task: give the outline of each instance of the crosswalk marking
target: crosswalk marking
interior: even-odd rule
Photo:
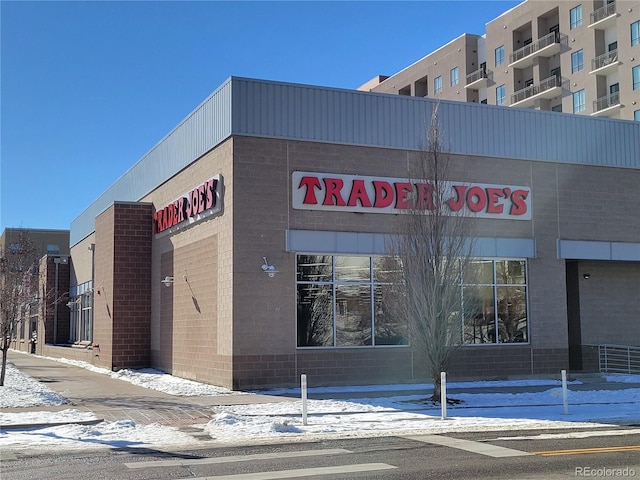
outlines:
[[[343,449],[321,449],[323,450],[298,451],[271,453],[230,456],[192,459],[166,460],[127,463],[123,464],[130,469],[148,468],[174,466],[183,466],[209,464],[216,464],[252,461],[274,459],[291,458],[313,456],[337,455],[351,453],[351,451]]]
[[[367,464],[359,464],[328,467],[322,467],[287,470],[241,474],[201,477],[189,477],[181,480],[278,480],[288,478],[300,478],[321,475],[333,475],[349,473],[369,472],[370,471],[394,469],[398,467],[382,463],[371,463]]]
[[[532,454],[544,456],[573,455],[578,454],[584,454],[605,453],[610,452],[633,451],[640,451],[640,445],[633,445],[629,446],[609,447],[599,447],[578,449],[558,450],[532,452]]]
[[[417,436],[405,436],[402,438],[438,445],[454,448],[479,454],[497,458],[532,455],[528,452],[507,448],[484,443],[459,439],[436,435],[419,435]]]

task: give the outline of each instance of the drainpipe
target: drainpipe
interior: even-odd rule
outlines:
[[[58,318],[58,286],[59,268],[59,264],[63,261],[59,256],[54,259],[55,268],[54,293],[54,312],[53,335],[53,344],[55,345],[57,342]]]

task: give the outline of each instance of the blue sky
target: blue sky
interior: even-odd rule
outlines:
[[[72,220],[157,143],[230,75],[353,89],[379,74],[393,74],[463,33],[484,34],[484,24],[521,2],[517,1],[307,2],[189,2],[121,1],[36,2],[0,0],[0,230],[9,227],[68,229]]]

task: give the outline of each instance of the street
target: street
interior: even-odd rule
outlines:
[[[261,480],[291,478],[320,479],[480,479],[484,478],[546,480],[589,477],[604,478],[625,478],[640,477],[640,427],[603,427],[589,430],[540,430],[396,436],[232,447],[208,445],[188,450],[163,451],[140,448],[85,450],[68,450],[44,453],[33,450],[2,452],[1,476],[3,480],[68,480],[193,479],[212,479]]]

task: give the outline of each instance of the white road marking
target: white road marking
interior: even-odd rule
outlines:
[[[288,478],[300,478],[321,475],[334,475],[348,473],[368,472],[371,471],[395,469],[397,467],[382,463],[371,463],[369,464],[359,464],[328,467],[322,467],[275,471],[269,472],[263,472],[206,477],[190,477],[180,480],[278,480]]]
[[[530,453],[522,451],[474,441],[453,438],[437,435],[418,435],[416,436],[402,436],[405,438],[417,441],[454,448],[492,457],[498,458],[531,455]]]
[[[190,459],[170,460],[165,460],[141,462],[125,463],[124,465],[131,469],[148,468],[175,466],[183,466],[209,464],[216,464],[251,461],[274,459],[316,456],[337,455],[351,453],[351,451],[343,449],[321,449],[323,450],[300,451],[283,452],[258,454],[218,457]]]

